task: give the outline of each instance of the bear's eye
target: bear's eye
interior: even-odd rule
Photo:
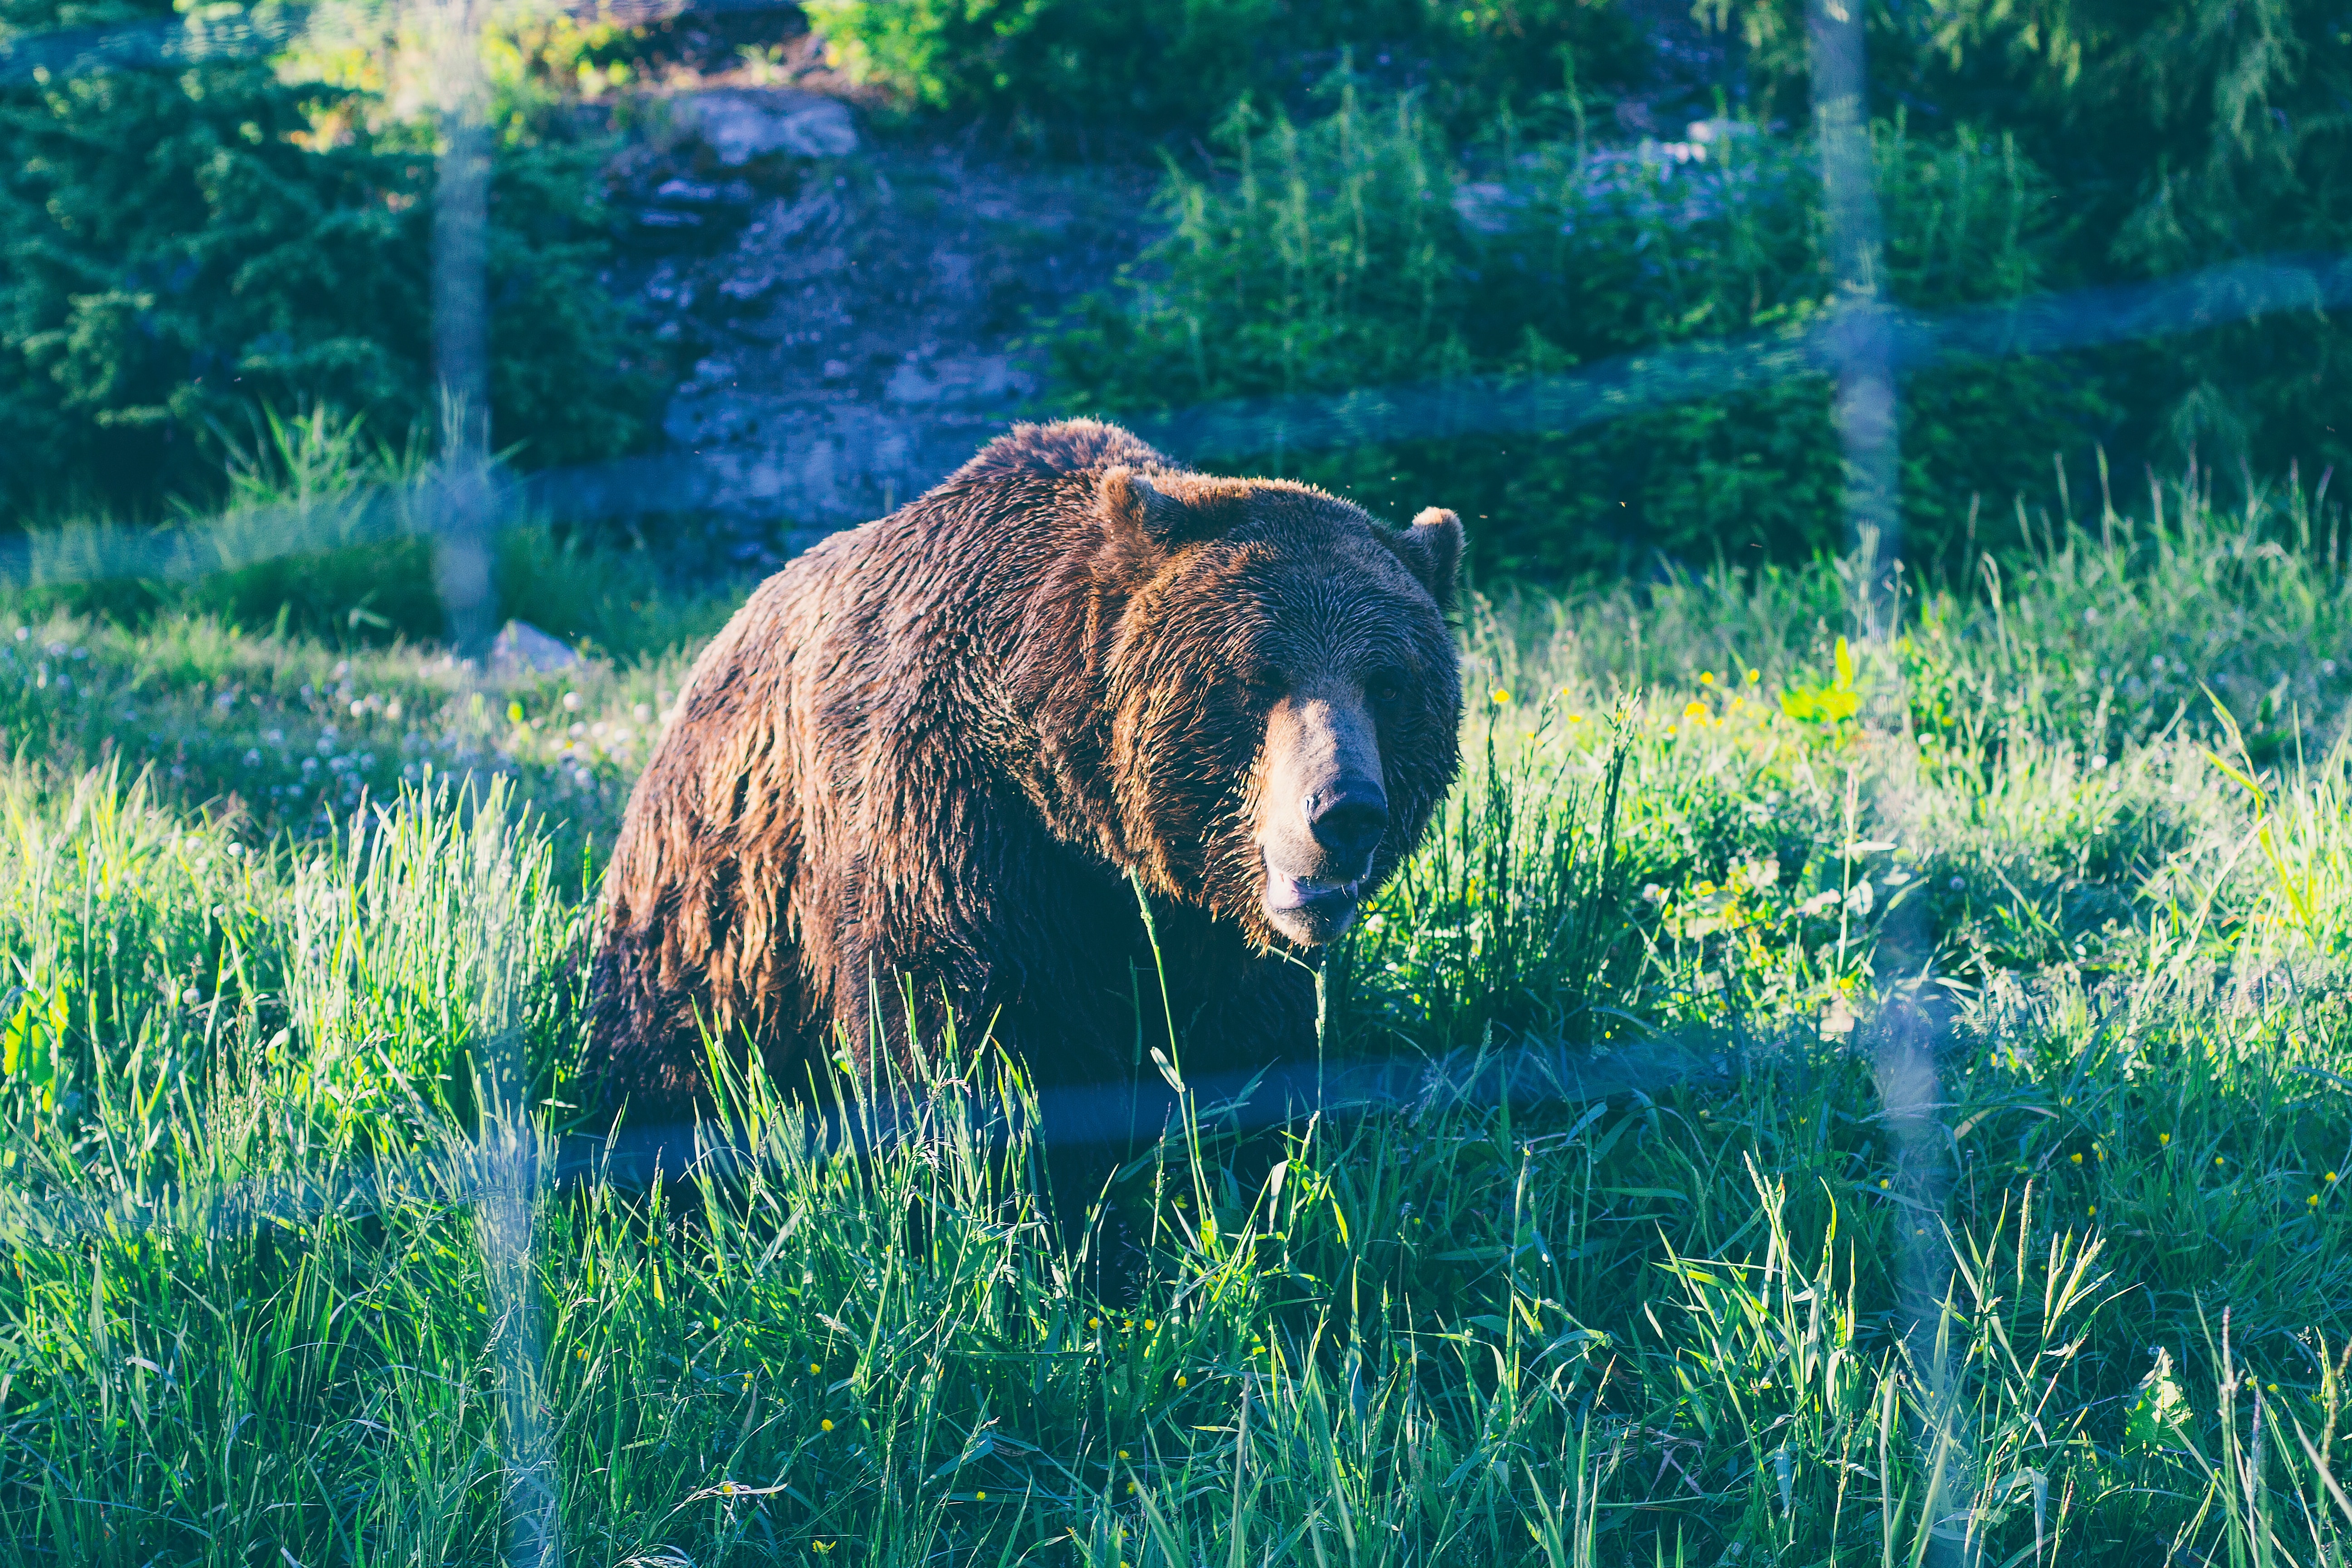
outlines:
[[[1254,701],[1270,702],[1280,697],[1286,685],[1286,678],[1280,670],[1271,666],[1258,666],[1245,669],[1241,676],[1241,685]]]
[[[1368,696],[1375,704],[1388,705],[1402,701],[1408,687],[1408,676],[1402,669],[1389,668],[1373,672],[1365,681],[1365,689]]]

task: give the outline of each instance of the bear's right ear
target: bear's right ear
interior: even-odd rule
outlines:
[[[1433,506],[1418,514],[1411,526],[1391,539],[1399,555],[1433,596],[1442,611],[1450,611],[1454,607],[1459,563],[1464,545],[1464,529],[1456,513]]]
[[[1215,509],[1197,506],[1157,488],[1148,477],[1123,467],[1113,467],[1103,475],[1098,492],[1102,509],[1115,536],[1139,537],[1162,551],[1215,531],[1219,520],[1211,514]]]

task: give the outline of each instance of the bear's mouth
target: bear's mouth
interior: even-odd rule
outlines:
[[[1342,933],[1354,920],[1364,879],[1339,882],[1294,876],[1279,869],[1269,859],[1265,866],[1265,889],[1262,904],[1271,924],[1285,936],[1309,947],[1323,945]]]

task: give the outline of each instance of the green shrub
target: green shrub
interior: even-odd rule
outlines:
[[[366,413],[376,429],[402,429],[431,409],[427,250],[433,160],[411,126],[370,124],[373,100],[348,87],[286,79],[266,60],[210,60],[174,70],[115,70],[0,88],[0,443],[12,456],[0,479],[0,514],[74,507],[152,511],[167,494],[208,495],[223,451],[219,430],[243,431],[257,405],[308,399]],[[595,279],[605,249],[590,148],[510,132],[497,152],[490,243],[493,413],[498,440],[530,462],[578,461],[631,447],[650,436],[655,362]],[[12,4],[0,37],[66,17],[54,4]],[[99,20],[118,24],[170,16],[168,6],[118,6]]]
[[[1749,124],[1791,128],[1708,142],[1703,165],[1633,164],[1625,150],[1592,151],[1588,104],[1573,88],[1538,101],[1491,96],[1474,125],[1427,99],[1367,112],[1352,91],[1311,121],[1246,105],[1223,122],[1218,177],[1171,171],[1165,197],[1177,227],[1114,299],[1096,301],[1061,329],[1055,350],[1066,405],[1144,415],[1214,398],[1558,373],[1629,353],[1725,336],[1792,331],[1818,320],[1827,291],[1798,0],[1724,1],[1701,8],[1744,49]],[[2160,276],[2260,251],[2340,251],[2352,242],[2352,171],[2340,107],[2352,92],[2352,35],[2325,5],[2176,0],[2153,7],[2072,0],[2030,8],[1955,0],[1869,11],[1888,278],[1896,301],[1926,310]],[[1824,378],[1801,378],[1627,416],[1583,431],[1389,442],[1358,449],[1218,454],[1239,463],[1274,463],[1402,517],[1434,500],[1473,514],[1480,569],[1559,575],[1641,569],[1659,551],[1687,561],[1791,558],[1842,544],[1842,470]],[[2340,326],[2314,310],[2040,360],[1948,364],[1902,378],[1903,498],[1908,556],[1958,564],[1969,544],[2021,544],[2018,521],[2064,505],[2053,455],[2085,474],[2101,450],[2126,474],[2198,462],[2210,473],[2319,471],[2352,458],[2352,436],[2326,395],[2347,350]]]
[[[1114,6],[1079,0],[810,0],[804,8],[845,68],[910,107],[989,114],[1012,121],[1038,138],[1066,145],[1114,129],[1148,133],[1204,127],[1245,90],[1288,95],[1314,79],[1334,53],[1354,45],[1369,67],[1377,58],[1398,78],[1430,83],[1444,113],[1477,115],[1515,96],[1538,95],[1560,82],[1564,53],[1588,79],[1620,81],[1635,78],[1645,65],[1637,31],[1614,0],[1152,0]]]
[[[1052,342],[1062,398],[1069,407],[1147,415],[1216,399],[1559,373],[1635,351],[1722,336],[1794,332],[1819,320],[1827,287],[1815,174],[1806,146],[1752,132],[1723,133],[1697,163],[1673,164],[1557,140],[1525,146],[1504,121],[1476,147],[1457,149],[1411,95],[1368,103],[1343,76],[1330,114],[1304,125],[1244,100],[1217,132],[1226,167],[1213,182],[1171,168],[1163,195],[1175,226],[1113,298],[1093,300]],[[1248,467],[1274,463],[1400,519],[1432,502],[1465,512],[1484,570],[1559,575],[1636,567],[1655,550],[1687,558],[1797,557],[1841,543],[1841,471],[1825,379],[1811,378],[1685,403],[1563,435],[1475,435],[1332,451],[1223,455]],[[1923,309],[2011,297],[2040,283],[2053,198],[2048,181],[2006,141],[1963,131],[1931,141],[1894,123],[1875,132],[1894,296]],[[1916,546],[1934,553],[1965,540],[1978,493],[2001,498],[2047,478],[2053,447],[2090,444],[2105,413],[2104,389],[2053,379],[2043,366],[2011,362],[1959,365],[1906,377],[1905,504]],[[1466,158],[1496,171],[1474,183],[1462,171]]]
[[[1865,9],[1874,103],[1923,105],[1958,121],[1998,123],[2058,184],[2069,218],[2046,248],[2047,281],[2053,286],[2140,280],[2263,253],[2341,253],[2352,248],[2352,27],[2337,0],[1941,0],[1925,7],[1874,0]],[[2351,342],[2338,319],[2318,310],[2165,339],[2104,356],[2111,384],[2121,388],[2116,450],[2146,451],[2162,468],[2176,468],[2193,453],[2228,475],[2281,472],[2297,460],[2311,473],[2352,460],[2352,429],[2324,389],[2340,384]],[[1759,113],[1801,124],[1808,106],[1802,0],[1707,0],[1702,9],[1744,47]]]

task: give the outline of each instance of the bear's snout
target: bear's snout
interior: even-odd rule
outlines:
[[[1303,946],[1321,946],[1341,934],[1351,922],[1389,826],[1389,802],[1382,780],[1377,726],[1353,683],[1332,682],[1323,689],[1294,692],[1276,703],[1268,714],[1258,837],[1265,868],[1264,913],[1275,931]]]

